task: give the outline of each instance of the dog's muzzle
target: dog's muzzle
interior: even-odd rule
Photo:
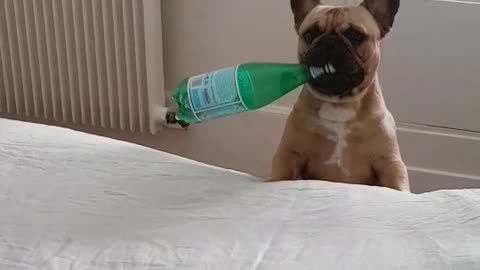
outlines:
[[[334,96],[343,97],[352,95],[352,91],[364,81],[365,74],[357,60],[354,53],[340,37],[336,35],[328,35],[316,41],[302,59],[302,63],[311,67],[312,77],[308,82],[313,89],[311,89],[328,96]]]

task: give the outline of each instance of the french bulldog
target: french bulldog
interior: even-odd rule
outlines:
[[[319,180],[384,187],[406,192],[410,191],[407,169],[402,159],[397,138],[395,121],[385,104],[377,73],[381,56],[380,42],[391,30],[400,5],[400,0],[366,0],[358,6],[344,7],[325,6],[318,0],[290,0],[295,20],[295,29],[299,37],[298,56],[300,63],[311,67],[312,79],[304,87],[288,119],[280,145],[274,157],[271,176],[271,181],[296,180]]]

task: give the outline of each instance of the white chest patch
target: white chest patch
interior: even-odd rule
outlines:
[[[329,130],[332,133],[327,138],[335,143],[335,147],[331,157],[326,161],[326,165],[333,166],[337,166],[342,169],[342,163],[344,150],[348,146],[347,143],[346,138],[349,133],[347,126],[347,122],[351,121],[355,117],[356,113],[353,109],[347,108],[338,107],[328,103],[326,103],[320,108],[319,112],[320,124]]]

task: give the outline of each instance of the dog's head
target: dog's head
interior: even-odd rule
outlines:
[[[312,72],[316,78],[309,81],[307,88],[315,97],[328,102],[340,103],[356,101],[362,98],[375,80],[380,59],[380,42],[390,31],[399,8],[399,0],[365,0],[360,6],[346,7],[323,6],[319,0],[290,0],[295,19],[295,28],[299,36],[299,43],[298,56],[301,63],[315,67]]]

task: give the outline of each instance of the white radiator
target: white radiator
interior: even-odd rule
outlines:
[[[165,102],[164,95],[160,0],[0,0],[0,110],[2,114],[83,125],[140,132],[154,131],[154,126],[150,119],[150,111],[157,105],[163,106]]]

